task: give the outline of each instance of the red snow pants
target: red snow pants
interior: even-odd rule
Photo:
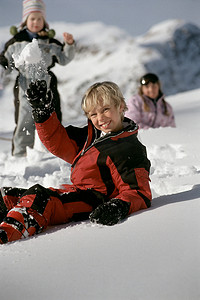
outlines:
[[[88,190],[77,190],[71,185],[65,185],[64,189],[45,188],[38,184],[37,184],[26,190],[15,188],[2,188],[2,194],[0,198],[0,210],[1,212],[0,217],[4,213],[3,219],[0,225],[0,244],[1,244],[17,240],[31,236],[40,232],[48,226],[51,225],[68,223],[70,221],[80,221],[88,218],[91,211],[105,201],[105,196],[96,191]]]

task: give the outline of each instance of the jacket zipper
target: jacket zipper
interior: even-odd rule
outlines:
[[[95,139],[93,143],[85,149],[84,147],[83,149],[79,155],[75,160],[73,164],[71,166],[73,169],[71,174],[71,176],[73,172],[76,164],[81,157],[92,147],[97,144],[110,138],[118,136],[124,133],[126,131],[125,130],[121,131],[121,132],[117,134],[113,134],[113,135],[111,134],[108,136],[101,137],[97,139]],[[136,131],[138,129],[136,128],[135,128],[131,130],[127,130],[130,132]]]

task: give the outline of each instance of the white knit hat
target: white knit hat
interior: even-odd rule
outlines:
[[[45,21],[46,16],[45,7],[45,6],[44,2],[41,0],[24,0],[23,3],[23,8],[22,23],[24,23],[29,15],[34,12],[38,12],[42,13],[43,16]]]

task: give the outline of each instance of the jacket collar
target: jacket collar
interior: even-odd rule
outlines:
[[[133,132],[133,131],[137,132],[139,128],[139,126],[132,120],[126,117],[124,117],[123,124],[124,124],[124,128],[121,130],[117,132],[113,132],[102,135],[101,136],[101,131],[96,129],[90,120],[88,118],[88,136],[87,145],[89,145],[95,141],[100,140],[102,140],[108,137],[111,137],[118,136],[123,133],[126,132]]]
[[[137,124],[129,118],[125,117],[123,122],[124,124],[124,128],[121,130],[117,132],[112,132],[107,134],[102,137],[101,136],[101,131],[97,130],[93,125],[91,121],[88,118],[88,134],[87,139],[83,148],[81,152],[76,158],[73,163],[72,166],[73,167],[75,166],[77,162],[84,153],[88,151],[91,147],[97,143],[100,143],[105,140],[108,139],[116,137],[120,137],[120,135],[122,135],[127,132],[129,134],[131,131],[133,135],[134,134],[137,134],[139,128]]]

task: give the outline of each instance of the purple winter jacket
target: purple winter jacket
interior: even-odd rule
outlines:
[[[138,124],[140,128],[147,129],[151,127],[152,128],[165,127],[171,126],[169,127],[176,127],[175,122],[175,120],[173,110],[170,104],[165,101],[167,109],[168,115],[164,114],[165,108],[163,101],[164,95],[163,95],[157,100],[156,104],[149,98],[147,96],[143,95],[147,104],[149,108],[149,111],[144,111],[144,101],[141,96],[138,94],[136,95],[135,95],[129,100],[127,104],[128,108],[128,111],[126,111],[125,116],[131,119]]]

